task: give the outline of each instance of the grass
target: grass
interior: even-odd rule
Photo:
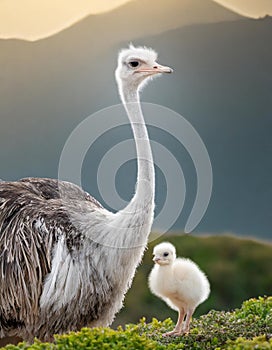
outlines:
[[[251,299],[244,302],[240,308],[230,312],[212,310],[198,318],[193,319],[191,326],[191,330],[189,334],[181,337],[162,337],[162,333],[172,329],[174,325],[173,321],[169,318],[163,321],[159,321],[155,319],[148,323],[143,317],[139,323],[126,325],[123,329],[120,325],[117,330],[108,328],[84,328],[79,332],[72,332],[68,334],[60,335],[55,335],[55,343],[42,343],[37,340],[31,345],[25,343],[21,343],[16,346],[12,345],[7,345],[4,349],[13,350],[40,350],[89,349],[102,350],[106,349],[131,350],[146,350],[150,349],[163,350],[178,350],[182,349],[205,350],[250,350],[257,349],[261,350],[272,349],[272,297],[260,297],[257,299]]]

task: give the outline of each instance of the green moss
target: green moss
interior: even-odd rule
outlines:
[[[51,344],[49,343],[42,343],[37,340],[31,346],[25,343],[21,343],[16,346],[12,345],[5,346],[5,349],[14,350],[24,349],[31,350],[63,350],[68,349],[72,350],[82,349],[95,350],[114,349],[118,350],[137,349],[141,350],[156,349],[164,349],[164,347],[159,345],[153,340],[144,335],[137,334],[136,329],[131,328],[124,330],[120,328],[117,330],[113,330],[109,328],[96,328],[92,329],[84,328],[79,332],[72,332],[68,334],[60,335],[55,335],[55,342]]]
[[[236,341],[229,342],[229,344],[226,349],[227,350],[256,350],[254,349],[263,350],[271,350],[272,348],[272,339],[269,339],[265,336],[259,336],[261,337],[256,337],[251,340],[246,339],[242,337],[235,340]]]
[[[126,325],[124,329],[121,326],[116,330],[108,328],[93,328],[95,329],[84,328],[79,332],[73,332],[63,335],[55,335],[55,343],[42,343],[37,340],[31,346],[25,343],[21,343],[16,346],[10,344],[4,349],[17,350],[21,349],[26,350],[53,350],[92,349],[145,350],[153,349],[160,350],[179,350],[183,349],[204,350],[248,350],[259,349],[261,350],[272,349],[272,297],[260,297],[257,299],[251,299],[243,303],[241,308],[237,309],[232,312],[216,311],[213,310],[197,319],[193,319],[190,334],[175,338],[169,337],[163,337],[162,334],[174,327],[173,321],[169,318],[163,321],[159,321],[155,319],[148,323],[143,317],[139,323]]]

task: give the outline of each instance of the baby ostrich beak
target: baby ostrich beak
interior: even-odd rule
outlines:
[[[156,64],[152,67],[142,67],[137,70],[137,72],[148,72],[153,74],[162,73],[172,73],[173,71],[173,69],[169,67],[161,65],[157,63],[154,63]]]
[[[156,263],[160,261],[160,258],[156,257],[154,257],[153,259],[153,263],[154,262]]]

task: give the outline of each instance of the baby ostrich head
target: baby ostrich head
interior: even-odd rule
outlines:
[[[165,265],[171,265],[174,261],[176,258],[176,252],[175,248],[171,243],[167,242],[164,242],[154,247],[153,254],[154,256],[153,261],[158,264],[162,266]]]
[[[170,73],[174,70],[166,66],[163,66],[157,63],[157,53],[153,50],[149,48],[143,47],[135,47],[130,45],[128,49],[125,49],[120,52],[118,59],[118,65],[115,74],[121,97],[123,97],[123,89],[127,90],[136,91],[145,84],[142,83],[146,82],[152,77],[161,73]]]

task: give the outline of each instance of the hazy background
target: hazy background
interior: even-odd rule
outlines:
[[[259,2],[259,8],[252,8],[253,1],[245,3],[237,0],[238,7],[233,11],[212,0],[135,0],[123,4],[106,12],[88,15],[91,9],[79,15],[84,18],[63,30],[59,28],[40,34],[38,29],[58,16],[56,11],[44,13],[36,27],[40,39],[24,34],[25,38],[13,39],[17,34],[2,23],[1,35],[4,39],[0,39],[0,112],[1,118],[0,141],[0,179],[15,180],[26,176],[57,177],[58,161],[65,141],[75,127],[90,114],[119,102],[113,74],[118,50],[130,43],[151,46],[159,52],[159,61],[174,68],[174,74],[157,80],[144,91],[143,100],[169,107],[183,116],[194,126],[204,142],[210,155],[214,177],[213,193],[207,212],[195,231],[217,233],[228,232],[260,238],[271,239],[272,163],[271,159],[272,143],[271,133],[272,119],[272,17],[256,18],[271,10],[267,1]],[[184,210],[171,229],[182,230],[192,206],[196,189],[195,171],[189,155],[177,141],[161,131],[149,128],[151,138],[165,145],[182,165],[187,185],[186,204]],[[131,136],[129,129],[118,129],[108,133],[88,152],[83,169],[83,187],[105,204],[101,198],[96,185],[96,171],[100,160],[110,145]],[[116,182],[120,195],[128,200],[133,193],[136,173],[135,162],[129,162],[120,169]],[[157,174],[157,212],[161,207],[165,198],[165,179],[158,169]],[[5,0],[2,5],[2,17],[14,14]],[[30,19],[28,30],[35,34],[35,26]],[[233,6],[234,1],[230,1],[228,5]],[[20,10],[17,15],[20,19]]]
[[[178,234],[160,238],[170,240],[176,247],[179,255],[192,258],[208,275],[212,289],[211,298],[197,309],[196,315],[215,309],[231,309],[239,306],[243,300],[260,295],[272,295],[272,246],[223,234],[231,231],[242,238],[249,236],[271,242],[272,196],[272,137],[272,2],[268,0],[168,0],[147,0],[71,1],[1,0],[0,5],[0,179],[13,180],[28,176],[57,177],[59,160],[65,142],[76,126],[86,118],[101,109],[119,103],[114,76],[118,51],[129,44],[152,46],[159,54],[159,61],[174,68],[174,74],[158,79],[147,87],[143,94],[143,100],[170,108],[186,118],[198,132],[209,152],[214,176],[212,197],[207,212],[193,234],[181,235],[195,198],[196,188],[196,173],[190,156],[184,148],[172,135],[149,126],[150,137],[168,149],[180,163],[186,180],[186,196],[184,209],[172,228]],[[152,266],[152,247],[160,241],[155,241],[150,244],[125,300],[125,307],[118,315],[114,325],[135,322],[144,315],[150,320],[153,316],[162,319],[169,316],[176,320],[176,313],[148,291],[147,278]],[[130,127],[119,127],[102,134],[87,153],[82,170],[83,187],[107,206],[99,194],[97,183],[97,169],[105,153],[118,142],[132,137]],[[117,173],[116,186],[119,194],[128,201],[134,190],[136,178],[136,165],[134,160],[124,164]],[[166,181],[162,172],[156,168],[156,213],[162,208],[166,194]],[[213,233],[209,237],[202,233]]]

